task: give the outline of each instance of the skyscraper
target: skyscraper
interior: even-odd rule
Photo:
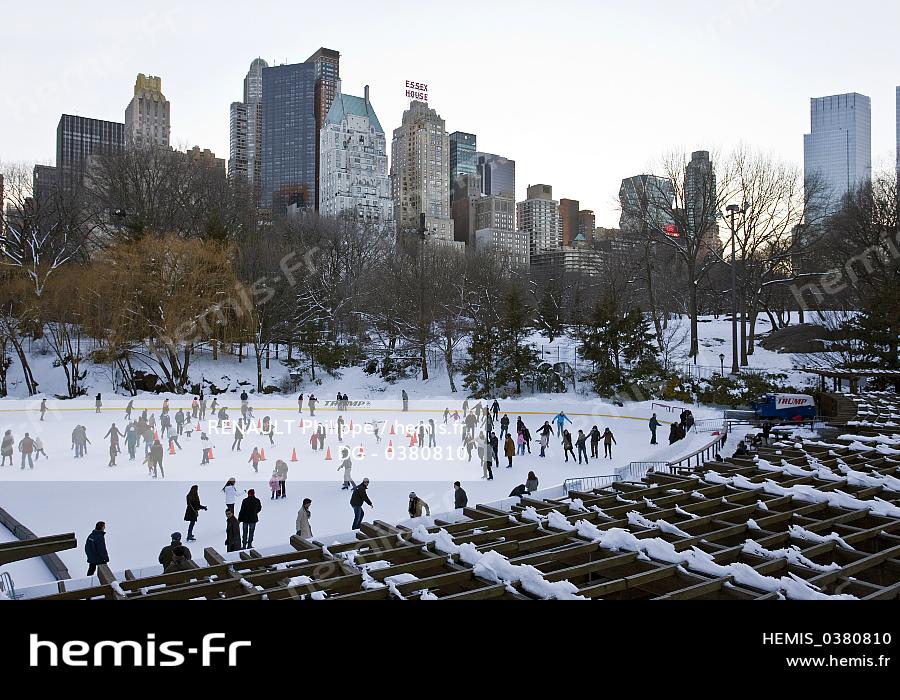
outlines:
[[[710,157],[710,153],[706,151],[697,151],[692,154],[691,159],[685,170],[684,193],[685,216],[688,229],[693,234],[700,234],[717,221],[718,213],[718,198],[715,171]]]
[[[540,184],[527,187],[527,200],[517,203],[517,219],[519,229],[530,234],[531,255],[556,250],[560,247],[562,235],[559,204],[552,196],[552,186]]]
[[[571,246],[578,234],[580,203],[576,200],[562,198],[559,202],[559,208],[560,224],[562,231],[562,246]]]
[[[506,194],[500,195],[482,196],[475,201],[475,228],[476,232],[482,229],[492,229],[500,231],[515,231],[516,205],[514,198]]]
[[[58,122],[56,145],[56,162],[58,182],[62,191],[70,192],[77,186],[81,185],[84,173],[92,157],[116,152],[122,150],[125,144],[125,124],[77,116],[63,114]]]
[[[675,195],[675,188],[671,180],[651,175],[639,175],[623,180],[620,188],[619,199],[621,208],[620,227],[623,231],[640,233],[664,231],[666,227],[674,225],[673,210]]]
[[[247,107],[244,102],[235,102],[230,105],[229,133],[230,147],[229,151],[228,172],[229,178],[239,178],[247,182],[250,182],[248,166],[248,138]]]
[[[815,182],[817,192],[808,194],[808,198],[818,200],[814,205],[823,209],[825,214],[831,213],[841,203],[843,196],[872,177],[871,134],[871,99],[857,92],[811,99],[811,133],[804,136],[804,170],[807,183]]]
[[[261,167],[261,191],[260,206],[277,214],[283,213],[293,204],[304,210],[314,209],[317,204],[316,173],[316,155],[319,145],[318,131],[316,127],[315,97],[316,79],[315,66],[311,62],[262,68],[260,169]]]
[[[477,173],[481,179],[482,193],[487,196],[505,194],[514,198],[516,191],[515,161],[499,155],[484,153],[477,153],[476,158]]]
[[[593,241],[596,225],[596,218],[594,212],[590,210],[583,210],[579,212],[578,233],[576,240],[587,242],[589,243]]]
[[[346,212],[354,213],[360,221],[380,226],[393,224],[393,204],[387,154],[385,133],[371,104],[369,89],[367,85],[362,98],[339,93],[333,101],[320,134],[320,170],[319,211],[324,216],[337,216]]]
[[[453,221],[450,215],[450,179],[449,136],[446,131],[445,122],[436,111],[423,102],[414,100],[404,113],[401,126],[394,131],[392,144],[391,175],[395,214],[399,232],[418,231],[420,226],[420,217],[424,214],[426,235],[445,241],[454,241]]]
[[[469,246],[475,245],[476,221],[476,205],[481,196],[479,179],[476,175],[463,173],[453,179],[451,190],[451,214],[454,226],[454,236],[455,240]]]
[[[477,174],[476,152],[477,136],[473,134],[458,131],[450,134],[450,168],[451,186],[463,175],[473,176]],[[451,189],[451,205],[454,195]]]
[[[900,85],[896,89],[896,153],[897,171],[900,172]]]
[[[129,147],[144,147],[156,145],[169,147],[170,143],[170,104],[162,92],[161,77],[138,74],[134,89],[134,95],[125,112],[125,144]]]
[[[336,97],[340,91],[340,55],[338,51],[322,47],[309,57],[306,62],[313,65],[315,77],[315,121],[317,133],[316,170],[316,188],[318,192],[321,174],[319,170],[321,162],[321,154],[318,149],[320,145],[318,135],[324,126],[328,114]]]
[[[253,189],[255,200],[258,205],[262,192],[262,73],[268,66],[267,62],[261,58],[257,58],[251,64],[249,71],[245,77],[243,89],[244,101],[247,117],[247,174]]]

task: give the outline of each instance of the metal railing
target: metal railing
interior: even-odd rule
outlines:
[[[0,572],[0,591],[5,591],[11,600],[15,600],[17,599],[14,582],[10,574],[4,571],[5,572]]]
[[[634,462],[616,470],[616,475],[619,481],[634,482],[640,481],[649,473],[668,466],[666,462]]]
[[[696,433],[722,433],[728,428],[724,419],[705,419],[701,420],[695,421],[693,428]]]
[[[582,477],[565,480],[564,487],[567,493],[576,492],[589,492],[601,489],[606,488],[617,482],[622,481],[618,475],[603,475],[605,476]]]

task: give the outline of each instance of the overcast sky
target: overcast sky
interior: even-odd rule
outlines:
[[[479,149],[515,158],[520,199],[528,184],[551,183],[556,198],[569,197],[596,211],[599,225],[617,224],[616,198],[621,178],[648,171],[659,155],[672,148],[724,150],[742,141],[802,164],[802,137],[809,127],[809,97],[856,91],[873,100],[873,158],[877,168],[895,162],[895,87],[900,81],[900,4],[883,0],[627,1],[456,0],[449,2],[393,0],[190,2],[0,0],[0,75],[3,107],[0,111],[0,160],[54,163],[56,126],[62,112],[122,122],[137,72],[162,76],[164,93],[171,103],[173,145],[207,147],[228,158],[228,104],[242,98],[242,79],[257,54],[272,63],[301,62],[321,46],[340,50],[343,92],[361,96],[365,84],[371,85],[373,105],[390,139],[406,105],[404,80],[429,83],[431,104],[447,122],[448,129],[476,132]]]

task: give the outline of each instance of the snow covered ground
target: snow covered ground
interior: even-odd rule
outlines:
[[[671,448],[666,443],[667,427],[660,429],[661,446],[650,448],[647,422],[652,412],[651,404],[627,404],[622,408],[597,400],[568,395],[539,396],[501,402],[501,411],[509,414],[513,427],[519,415],[535,435],[538,427],[562,409],[572,418],[572,431],[611,428],[617,439],[613,460],[592,460],[589,464],[565,463],[559,441],[552,438],[548,458],[541,459],[534,443],[532,454],[514,458],[514,469],[494,468],[495,481],[485,482],[476,456],[468,463],[454,419],[444,428],[443,408],[460,409],[462,399],[421,399],[411,392],[410,413],[402,413],[399,397],[383,398],[342,414],[349,430],[351,421],[356,434],[339,443],[333,424],[340,414],[324,405],[327,397],[320,393],[316,418],[327,426],[327,443],[334,459],[327,461],[324,452],[312,452],[309,440],[312,430],[308,407],[298,416],[296,398],[250,398],[256,420],[269,415],[280,433],[272,446],[267,437],[250,431],[240,451],[231,452],[232,435],[218,433],[206,423],[215,460],[202,468],[199,434],[181,438],[182,452],[164,457],[165,479],[149,478],[140,445],[136,462],[130,462],[123,442],[117,467],[109,468],[108,440],[102,438],[113,422],[124,431],[126,398],[106,396],[102,414],[95,414],[92,400],[48,401],[49,411],[44,422],[39,422],[38,401],[4,401],[0,406],[0,430],[12,429],[16,444],[26,432],[42,438],[49,459],[38,459],[33,470],[21,470],[18,451],[13,466],[0,467],[0,504],[39,536],[75,531],[80,546],[99,519],[107,523],[107,541],[113,570],[152,566],[173,530],[186,533],[185,497],[191,484],[198,484],[202,503],[210,508],[201,514],[190,550],[199,561],[206,546],[224,551],[224,502],[221,489],[229,477],[237,477],[239,490],[254,488],[264,504],[254,544],[257,548],[284,545],[295,531],[295,518],[303,498],[312,498],[312,527],[316,538],[348,532],[352,521],[348,491],[341,491],[340,452],[343,447],[353,448],[353,480],[369,477],[372,509],[366,508],[366,520],[404,521],[409,491],[415,491],[437,514],[453,510],[453,481],[462,481],[471,505],[502,500],[534,470],[543,488],[559,486],[567,478],[608,474],[632,461],[662,461],[680,458],[711,441],[709,434],[697,434]],[[431,419],[438,425],[437,449],[429,454],[411,452],[405,428]],[[286,499],[271,501],[268,483],[276,458],[290,463]],[[76,424],[85,425],[91,443],[87,457],[75,460],[71,447],[71,431]],[[85,573],[84,553],[80,549],[59,553],[75,578]],[[143,396],[136,401],[135,419],[143,408],[159,416],[163,398]],[[17,587],[47,580],[22,568],[16,576]],[[254,446],[264,449],[266,458],[256,474],[248,460]],[[219,397],[233,419],[239,415],[238,397]],[[190,397],[170,397],[171,412],[189,407]],[[716,411],[693,408],[696,419],[722,417]],[[381,423],[382,440],[379,445],[370,426]],[[672,420],[675,416],[657,409],[661,421]],[[296,448],[298,462],[289,462]]]

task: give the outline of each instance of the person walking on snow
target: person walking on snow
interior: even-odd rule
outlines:
[[[602,436],[597,426],[595,424],[592,428],[589,434],[591,446],[591,458],[599,458],[598,449]]]
[[[504,444],[504,453],[508,460],[507,468],[512,470],[513,463],[513,459],[515,455],[516,451],[516,446],[511,436],[508,432]]]
[[[366,478],[360,484],[353,489],[350,501],[354,514],[353,524],[351,529],[354,531],[359,529],[363,521],[364,515],[363,504],[367,504],[371,507],[374,507],[368,496],[367,491],[370,479]]]
[[[604,457],[607,458],[608,457],[611,461],[613,458],[612,449],[612,445],[617,443],[613,434],[609,428],[606,428],[603,435],[604,447]]]
[[[226,509],[226,539],[225,544],[228,553],[241,550],[241,543],[240,524],[235,516],[233,508]]]
[[[231,510],[232,512],[236,512],[235,505],[237,499],[238,493],[236,486],[236,479],[231,476],[222,490],[224,496],[226,511]]]
[[[565,413],[561,411],[561,412],[554,417],[557,427],[557,437],[563,436],[563,430],[566,422],[571,424],[572,422]]]
[[[302,505],[298,512],[296,522],[296,535],[305,539],[310,539],[314,536],[311,528],[310,521],[311,517],[310,506],[312,502],[310,498],[304,498]]]
[[[26,468],[25,463],[27,458],[29,468],[33,470],[34,466],[33,462],[34,444],[34,440],[30,437],[29,433],[25,433],[24,437],[20,442],[18,448],[22,455],[22,460],[21,469],[24,470]]]
[[[247,493],[247,497],[243,500],[238,517],[238,519],[242,526],[242,549],[250,549],[253,545],[253,539],[256,527],[259,521],[259,514],[262,509],[261,501],[256,497],[254,489],[250,489]]]
[[[582,465],[582,456],[585,462],[589,462],[586,446],[587,437],[582,430],[578,430],[578,436],[575,442],[577,449],[578,463]]]
[[[101,521],[96,523],[94,531],[88,536],[85,542],[85,550],[88,566],[87,577],[93,576],[100,565],[108,564],[109,558],[105,541],[105,530],[106,526],[105,522]]]
[[[411,492],[409,495],[408,511],[410,518],[419,518],[423,517],[423,512],[425,516],[430,516],[430,509],[427,503],[422,499],[417,496],[415,492]]]
[[[565,458],[566,464],[569,460],[568,459],[569,454],[571,453],[574,462],[575,457],[576,457],[573,449],[571,433],[567,430],[563,430],[562,444],[564,451]]]
[[[651,432],[651,445],[657,445],[657,431],[662,425],[657,418],[657,414],[655,412],[651,418],[649,422],[649,428]]]

